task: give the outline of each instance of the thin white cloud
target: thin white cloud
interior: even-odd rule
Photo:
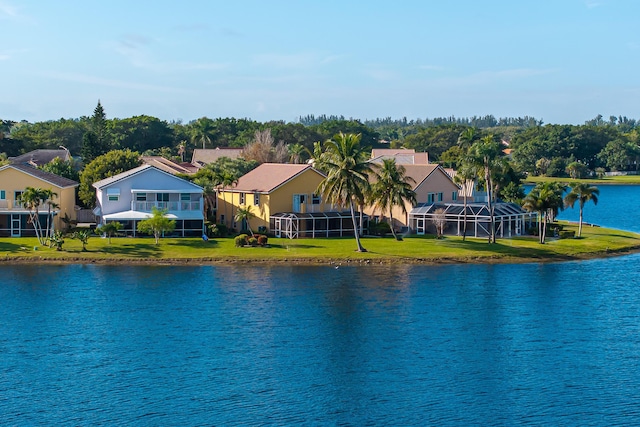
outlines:
[[[5,60],[9,60],[10,58],[10,56],[6,54],[0,54],[0,61]]]
[[[585,4],[588,9],[592,9],[603,5],[603,2],[596,0],[586,0]]]
[[[384,68],[375,66],[371,66],[371,67],[364,69],[363,72],[372,79],[380,81],[386,81],[395,80],[398,78],[398,74],[394,71]]]
[[[161,86],[141,83],[110,79],[74,73],[46,73],[45,76],[54,79],[64,81],[116,88],[146,91],[157,91],[169,93],[183,93],[184,90],[177,88],[165,86]]]

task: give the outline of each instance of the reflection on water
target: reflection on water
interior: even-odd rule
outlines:
[[[332,267],[328,266],[154,267],[75,266],[3,267],[0,288],[0,351],[0,410],[5,424],[89,425],[102,424],[173,425],[337,424],[358,425],[470,425],[499,424],[592,425],[633,424],[638,416],[640,300],[638,280],[632,273],[640,258],[636,256],[562,264]]]

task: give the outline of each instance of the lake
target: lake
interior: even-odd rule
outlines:
[[[640,418],[640,285],[636,272],[640,254],[579,262],[513,265],[383,266],[349,267],[313,266],[112,266],[90,265],[2,266],[0,286],[0,412],[3,425],[176,425],[516,425],[635,425]],[[617,208],[595,220],[585,213],[585,221],[618,224]],[[601,200],[592,215],[610,204],[608,189],[602,188]]]

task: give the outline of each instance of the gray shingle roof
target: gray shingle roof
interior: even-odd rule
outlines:
[[[79,183],[70,179],[53,174],[34,167],[26,164],[10,164],[4,166],[0,168],[0,171],[9,168],[13,168],[40,179],[58,187],[62,188],[75,187],[79,185]]]

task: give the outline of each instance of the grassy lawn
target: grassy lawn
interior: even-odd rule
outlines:
[[[39,246],[35,238],[0,238],[0,259],[6,262],[19,261],[100,262],[172,262],[195,263],[230,262],[290,262],[294,261],[314,263],[343,262],[433,262],[437,263],[458,262],[518,262],[542,260],[570,260],[640,250],[640,235],[611,229],[585,227],[582,239],[549,240],[545,245],[538,244],[536,237],[522,237],[510,239],[498,239],[497,244],[489,245],[485,239],[468,238],[464,243],[460,237],[447,237],[439,241],[432,236],[408,236],[402,241],[396,241],[391,238],[363,238],[362,242],[369,252],[359,253],[354,250],[356,246],[354,238],[318,239],[269,239],[269,247],[235,248],[233,238],[213,239],[207,242],[194,238],[175,239],[171,238],[161,239],[160,244],[155,246],[153,238],[114,238],[109,246],[107,239],[96,236],[91,238],[84,253],[79,241],[67,238],[62,251]],[[577,229],[575,225],[565,225],[565,229]]]
[[[554,182],[556,181],[568,184],[576,182],[580,182],[596,184],[628,185],[640,185],[640,175],[626,175],[624,176],[615,176],[599,178],[581,179],[550,177],[531,176],[526,179],[525,183],[534,184],[540,182]]]

